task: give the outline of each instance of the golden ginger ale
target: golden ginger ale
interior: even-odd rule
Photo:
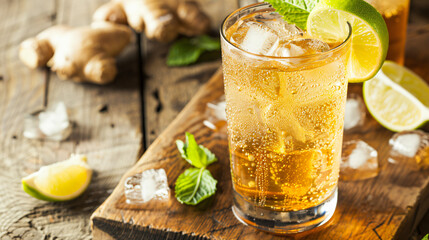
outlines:
[[[236,11],[227,18],[222,27],[222,53],[227,115],[230,158],[235,205],[233,209],[238,219],[245,223],[264,230],[279,232],[297,232],[322,224],[332,216],[336,205],[336,196],[342,141],[344,112],[347,89],[346,65],[349,48],[349,38],[341,43],[326,43],[308,36],[306,32],[286,22],[266,4],[257,4]]]
[[[385,21],[388,28],[389,36],[389,47],[386,59],[394,61],[402,65],[404,64],[404,58],[406,38],[407,23],[408,19],[409,9],[410,0],[365,0],[369,3],[375,7],[380,13],[383,17]]]

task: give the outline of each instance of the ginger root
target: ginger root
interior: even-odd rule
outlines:
[[[177,0],[113,0],[98,8],[93,15],[93,21],[109,21],[121,24],[129,24],[135,31],[140,32],[145,31],[146,36],[150,39],[154,39],[161,42],[168,42],[174,40],[179,33],[188,36],[194,36],[202,34],[210,29],[210,18],[204,13],[196,2],[188,0],[178,2]]]
[[[104,84],[112,82],[117,73],[115,57],[120,53],[131,40],[132,32],[128,27],[119,24],[104,22],[94,22],[91,26],[87,26],[74,28],[63,25],[59,25],[51,27],[39,33],[36,37],[27,39],[21,43],[19,51],[19,56],[22,62],[31,68],[35,68],[48,65],[54,71],[63,79],[72,79],[78,82],[90,82],[100,84]]]

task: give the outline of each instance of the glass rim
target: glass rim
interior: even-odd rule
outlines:
[[[225,18],[222,22],[220,29],[220,34],[222,39],[229,45],[238,50],[255,57],[261,58],[284,59],[282,60],[289,59],[295,59],[312,58],[327,55],[340,50],[351,40],[352,30],[351,24],[347,20],[348,29],[349,27],[349,32],[347,36],[340,44],[329,50],[324,52],[298,56],[283,57],[279,56],[273,56],[258,54],[253,53],[240,48],[231,43],[225,36],[224,27],[225,23],[234,15],[244,10],[253,8],[266,5],[268,9],[268,7],[273,9],[270,3],[263,2],[259,3],[256,3],[246,6],[240,8],[234,11],[225,17]]]

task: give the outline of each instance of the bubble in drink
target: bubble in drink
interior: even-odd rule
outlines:
[[[379,171],[378,162],[378,154],[376,150],[370,146],[365,142],[361,140],[354,140],[352,141],[344,142],[340,167],[340,179],[346,181],[355,180],[359,180],[371,178],[377,176]]]

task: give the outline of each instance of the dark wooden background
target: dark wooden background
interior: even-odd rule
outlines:
[[[193,96],[200,86],[205,83],[220,65],[220,60],[201,63],[187,67],[168,68],[164,63],[169,45],[142,40],[145,63],[143,67],[146,75],[144,96],[145,113],[141,114],[136,44],[131,44],[118,58],[119,73],[115,83],[105,86],[98,86],[90,84],[78,84],[68,81],[63,81],[45,70],[30,70],[19,61],[17,55],[19,42],[36,34],[47,27],[60,23],[78,26],[89,24],[94,10],[105,1],[101,0],[0,0],[0,239],[91,239],[89,216],[109,195],[125,171],[133,165],[143,152],[141,145],[142,141],[141,120],[145,118],[146,141],[150,144],[168,125]],[[37,170],[42,166],[64,159],[74,152],[88,154],[90,166],[95,170],[94,178],[87,192],[76,200],[65,203],[47,203],[31,198],[21,190],[21,178]],[[48,97],[48,105],[62,100],[71,110],[70,118],[75,122],[74,132],[69,140],[60,143],[29,140],[22,137],[24,115],[42,108],[45,93]],[[410,27],[412,34],[429,34],[429,1],[425,0],[411,1]],[[201,0],[204,4],[204,8],[213,16],[216,28],[227,12],[236,8],[236,2],[231,0]],[[411,48],[413,36],[409,36],[406,64],[410,66],[416,65],[412,58],[413,54],[418,54],[420,50]],[[414,234],[416,240],[423,233],[429,232],[429,213]],[[50,86],[45,86],[45,78],[50,78]],[[108,111],[99,111],[106,106]],[[429,76],[422,76],[428,81]]]

